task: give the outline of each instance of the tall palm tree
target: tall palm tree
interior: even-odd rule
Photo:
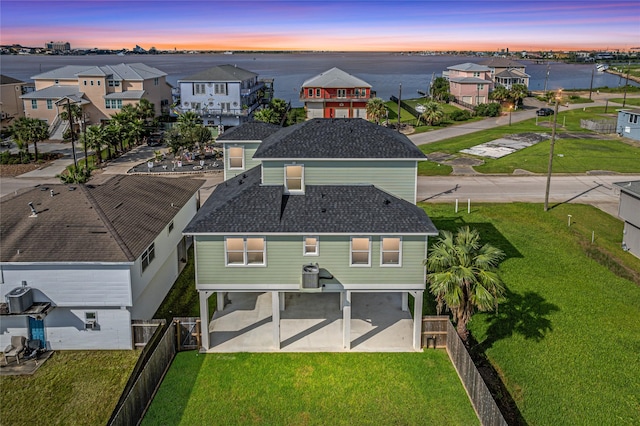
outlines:
[[[146,121],[155,117],[155,108],[154,104],[149,101],[148,99],[142,98],[136,106],[137,117]]]
[[[366,111],[368,119],[374,120],[379,126],[380,120],[387,115],[387,109],[382,98],[377,98],[372,98],[368,100],[366,107]]]
[[[499,102],[503,102],[510,98],[511,95],[509,90],[506,87],[502,86],[497,86],[489,95],[490,100],[495,100]]]
[[[49,138],[49,132],[47,123],[44,121],[39,119],[26,117],[20,117],[11,127],[10,131],[13,137],[20,148],[25,150],[27,155],[30,153],[28,147],[31,142],[34,145],[35,161],[38,162],[38,152],[37,143]]]
[[[178,116],[178,120],[177,120],[180,126],[191,126],[198,125],[202,124],[202,119],[199,115],[194,112],[190,111],[188,111]]]
[[[528,96],[528,89],[526,85],[522,84],[513,84],[510,90],[510,97],[514,100],[514,104],[516,107],[520,104],[522,100]]]
[[[441,106],[438,102],[432,101],[428,101],[423,104],[425,109],[424,113],[421,114],[420,118],[425,121],[426,124],[430,126],[436,124],[440,122],[444,116],[444,112]]]
[[[81,141],[85,147],[85,149],[90,149],[94,150],[96,157],[96,163],[101,164],[102,160],[101,156],[103,147],[107,144],[107,136],[105,128],[99,125],[90,125],[86,130],[81,137]]]
[[[468,227],[461,227],[455,235],[448,231],[442,231],[440,239],[433,245],[425,262],[428,271],[427,278],[430,292],[436,297],[438,312],[439,314],[444,304],[451,310],[455,320],[458,334],[466,343],[468,336],[467,325],[476,308],[481,311],[497,309],[497,305],[504,293],[504,286],[497,272],[498,265],[505,255],[501,250],[489,244],[481,245],[478,230],[472,230]]]

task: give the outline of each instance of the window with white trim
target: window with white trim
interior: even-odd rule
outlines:
[[[318,237],[303,237],[303,256],[319,256],[319,241]]]
[[[120,85],[120,81],[116,80],[108,80],[108,86],[111,87],[119,87]]]
[[[303,165],[285,165],[285,191],[289,193],[304,193],[304,169]]]
[[[32,99],[31,102],[31,108],[33,109],[37,109],[38,105],[37,106],[37,101],[36,99]]]
[[[316,97],[319,97],[317,98],[321,97],[321,90],[322,89],[318,88],[316,90]]]
[[[191,93],[195,95],[200,94],[204,94],[206,93],[205,84],[203,83],[194,83],[193,86],[193,93]]]
[[[372,266],[370,261],[371,257],[371,239],[368,237],[351,237],[350,258],[350,266]]]
[[[381,266],[387,267],[392,266],[401,266],[402,241],[400,237],[381,237]]]
[[[120,99],[106,99],[105,102],[106,109],[121,109],[122,107],[122,100]]]
[[[227,83],[215,83],[214,86],[214,93],[216,94],[227,95]]]
[[[345,98],[346,96],[346,89],[337,89],[337,97],[340,98]]]
[[[244,147],[230,147],[228,151],[228,165],[229,169],[244,169]]]
[[[314,89],[310,88],[308,90],[308,97],[313,97],[313,90]]]
[[[150,264],[155,258],[155,243],[153,243],[143,252],[142,257],[142,271],[144,272]]]
[[[47,109],[51,110],[52,109],[53,109],[52,99],[47,99],[46,101]]]
[[[154,84],[155,86],[159,85],[159,78],[154,78]]]
[[[266,257],[266,245],[264,237],[227,237],[225,240],[225,252],[226,266],[264,266]]]

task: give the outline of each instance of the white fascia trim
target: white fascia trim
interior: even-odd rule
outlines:
[[[216,141],[223,144],[228,143],[234,143],[238,144],[253,143],[260,143],[263,141],[259,140],[226,140],[218,141],[220,140]]]
[[[235,235],[242,236],[250,235],[261,236],[311,236],[309,235],[318,236],[438,236],[439,232],[421,233],[410,233],[406,232],[402,233],[376,232],[378,233],[351,232],[337,233],[300,232],[278,233],[267,233],[245,232],[215,232],[187,233],[183,232],[183,235],[188,236],[231,236]]]
[[[246,283],[242,284],[196,284],[196,291],[213,291],[236,292],[276,291],[296,292],[301,290],[301,285],[297,283],[291,284],[259,284]],[[327,292],[332,291],[341,291],[345,290],[367,292],[399,292],[406,291],[425,290],[427,284],[423,283],[387,283],[383,284],[326,284],[321,291]]]
[[[304,162],[313,161],[330,161],[334,162],[339,161],[351,161],[372,162],[370,161],[384,162],[392,160],[395,161],[428,161],[428,158],[398,158],[394,157],[386,158],[382,158],[378,157],[374,158],[365,158],[361,157],[353,158],[317,158],[313,157],[305,158],[284,158],[258,157],[255,159],[262,161],[306,161]]]
[[[130,266],[135,264],[135,262],[80,262],[63,261],[59,262],[0,262],[0,265],[25,266],[23,265],[34,266],[40,265],[51,266],[67,266],[80,265],[84,266],[89,265],[108,266],[115,265]]]

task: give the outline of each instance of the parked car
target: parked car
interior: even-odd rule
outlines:
[[[537,110],[536,113],[539,116],[547,116],[552,115],[554,114],[554,110],[550,108],[541,108]]]
[[[147,139],[147,145],[153,147],[162,145],[163,141],[162,139],[163,137],[162,133],[152,133]]]

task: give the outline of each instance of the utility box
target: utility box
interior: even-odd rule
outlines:
[[[319,283],[319,267],[317,263],[315,264],[309,264],[303,265],[302,270],[302,289],[316,290],[320,288]]]
[[[33,305],[33,295],[31,287],[16,287],[5,296],[9,311],[10,314],[17,314],[21,313],[25,311]]]

